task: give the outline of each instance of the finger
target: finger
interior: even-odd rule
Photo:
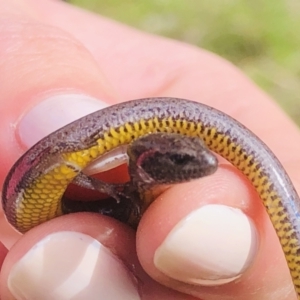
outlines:
[[[225,112],[239,120],[263,140],[279,158],[297,186],[300,191],[300,174],[296,167],[299,163],[300,139],[299,129],[272,100],[231,64],[213,54],[182,43],[148,35],[99,16],[59,2],[31,0],[36,12],[44,22],[63,28],[81,40],[102,67],[108,79],[125,99],[143,98],[150,96],[175,96],[195,100],[217,108]],[[81,20],[81,22],[66,22],[63,17],[59,18],[53,13],[59,9],[62,16],[67,12],[70,20]]]
[[[104,104],[95,99],[98,98],[109,103],[115,101],[112,89],[98,65],[84,46],[69,34],[57,28],[43,24],[36,20],[26,7],[22,1],[0,1],[1,44],[0,49],[1,94],[0,107],[1,115],[0,126],[1,130],[0,141],[0,154],[2,163],[0,173],[0,184],[2,185],[5,176],[12,165],[24,150],[49,133],[83,115],[103,107]],[[3,225],[1,232],[2,241],[10,246],[19,236],[7,226],[1,213],[1,225]]]
[[[213,106],[235,117],[261,137],[275,152],[283,160],[289,160],[300,152],[299,132],[296,127],[267,95],[255,87],[252,82],[231,64],[215,55],[192,46],[163,38],[149,35],[109,20],[60,2],[31,0],[37,15],[45,22],[63,28],[81,40],[102,67],[110,81],[125,99],[141,98],[151,96],[173,96],[191,99]],[[65,22],[64,13],[68,13],[70,20],[81,20],[81,22]],[[61,17],[54,13],[59,9]],[[282,151],[282,143],[287,147]],[[268,115],[268,122],[265,121]]]
[[[158,281],[177,290],[206,300],[219,299],[237,299],[241,300],[268,299],[296,299],[289,272],[282,251],[278,245],[278,239],[268,219],[265,214],[265,210],[253,187],[229,165],[223,165],[215,174],[197,181],[176,186],[170,189],[158,198],[145,213],[139,226],[137,234],[137,251],[141,264],[148,274]]]
[[[26,234],[22,238],[10,251],[5,260],[1,273],[0,287],[1,299],[52,299],[60,300],[65,299],[125,299],[136,300],[140,299],[193,300],[194,298],[172,291],[156,283],[143,271],[138,262],[135,250],[135,235],[133,231],[117,222],[104,217],[93,214],[75,214],[58,218],[35,228]]]
[[[19,147],[11,143],[6,143],[12,133],[13,127],[7,125],[16,123],[22,115],[40,101],[57,96],[62,96],[66,97],[71,94],[94,96],[109,101],[113,101],[112,90],[98,66],[83,45],[71,36],[56,28],[38,23],[33,19],[19,11],[16,6],[16,13],[6,14],[0,20],[2,24],[2,37],[5,42],[1,44],[1,70],[2,78],[0,87],[2,92],[1,110],[6,112],[0,124],[6,131],[2,132],[1,138],[2,146],[1,153],[5,152],[7,159],[1,172],[6,172],[8,167],[20,152]],[[69,109],[72,109],[75,102],[69,101]],[[7,1],[1,1],[2,5],[7,9]],[[48,114],[45,108],[44,117]]]

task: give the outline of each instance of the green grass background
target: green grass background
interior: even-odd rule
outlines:
[[[300,126],[300,0],[294,0],[186,0],[112,0],[108,1],[102,0],[69,0],[69,2],[130,25],[145,31],[169,37],[199,46],[216,53],[232,62],[241,69],[278,102]]]

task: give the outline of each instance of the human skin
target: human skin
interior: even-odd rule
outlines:
[[[2,164],[0,175],[1,185],[10,168],[16,160],[26,149],[15,133],[18,129],[18,123],[24,113],[43,100],[43,95],[60,91],[84,93],[110,104],[132,99],[159,96],[171,96],[199,101],[214,107],[234,117],[260,137],[272,150],[280,160],[290,176],[296,189],[300,190],[299,173],[300,134],[298,129],[272,100],[231,64],[212,54],[192,46],[143,33],[61,2],[43,0],[10,1],[0,0],[1,43],[0,48],[0,88],[1,92],[0,105],[0,153]],[[108,218],[92,214],[80,214],[63,216],[35,228],[21,237],[9,228],[1,214],[1,240],[9,247],[18,239],[18,243],[7,252],[1,245],[0,252],[0,262],[5,261],[1,271],[0,296],[2,300],[13,299],[7,287],[7,278],[12,267],[34,244],[52,232],[70,230],[85,233],[97,239],[116,253],[127,264],[142,264],[135,271],[135,275],[143,280],[142,299],[239,299],[243,300],[262,299],[296,299],[284,257],[274,230],[257,195],[245,178],[230,165],[221,164],[217,173],[202,180],[175,186],[166,191],[145,213],[136,234],[128,227]],[[252,218],[257,229],[260,242],[257,257],[238,282],[214,287],[192,286],[168,278],[156,269],[153,263],[154,252],[172,228],[184,217],[203,203],[218,203],[239,208]],[[104,239],[98,234],[111,227],[115,233]],[[172,205],[178,198],[177,205]],[[167,213],[168,219],[163,218]]]

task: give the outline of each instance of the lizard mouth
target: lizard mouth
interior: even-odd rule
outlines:
[[[71,183],[67,188],[62,198],[62,205],[64,213],[85,212],[99,213],[105,215],[112,217],[124,223],[128,221],[131,211],[129,206],[128,208],[126,202],[120,204],[113,198],[107,194],[101,193],[100,191],[88,189]],[[90,176],[96,178],[107,183],[118,184],[124,184],[130,180],[127,164],[123,164],[111,169],[95,174]]]
[[[96,159],[85,168],[81,171],[87,175],[108,183],[124,183],[129,181],[130,179],[128,172],[128,164],[127,145],[123,145],[106,153],[102,156]],[[108,195],[95,190],[87,189],[83,187],[71,183],[67,188],[64,194],[63,198],[65,198],[76,201],[96,201],[108,198]]]
[[[62,205],[64,213],[81,212],[93,212],[111,216],[123,222],[127,221],[130,215],[130,211],[125,204],[121,205],[113,198],[109,195],[96,190],[89,189],[72,183],[68,185],[68,186],[62,198]],[[112,150],[95,160],[84,169],[82,171],[84,174],[110,184],[123,184],[130,181],[130,177],[128,171],[128,164],[127,145],[123,145]]]
[[[93,174],[88,176],[96,178],[107,183],[118,184],[122,184],[128,182],[130,179],[128,172],[127,164],[124,163],[107,170],[101,171],[103,170],[99,169],[100,171],[96,173],[93,172]],[[77,201],[95,201],[108,198],[109,196],[96,190],[87,189],[71,183],[67,188],[64,194],[63,198],[65,198]]]

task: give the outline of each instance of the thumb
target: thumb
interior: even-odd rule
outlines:
[[[100,108],[106,103],[112,103],[116,98],[112,89],[92,56],[79,41],[60,29],[37,22],[33,15],[28,14],[26,8],[26,2],[18,1],[0,1],[0,19],[1,33],[0,56],[0,88],[1,92],[0,107],[1,114],[0,123],[1,132],[0,139],[0,154],[2,165],[0,172],[0,185],[2,185],[5,176],[15,160],[30,146],[50,132],[84,115]]]

